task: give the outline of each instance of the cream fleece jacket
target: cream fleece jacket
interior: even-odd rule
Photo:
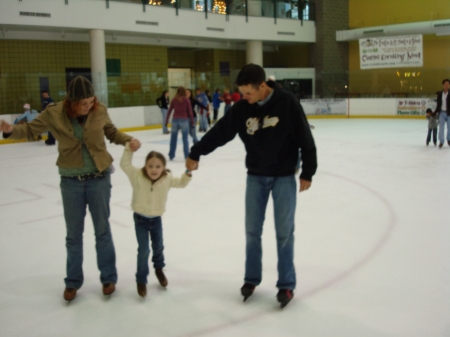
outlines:
[[[133,190],[132,201],[131,205],[134,212],[147,216],[162,216],[165,210],[168,194],[170,188],[185,188],[192,178],[185,173],[179,178],[173,177],[171,173],[167,171],[167,175],[153,183],[143,175],[142,168],[133,167],[132,160],[133,153],[129,147],[129,143],[127,143],[121,160],[120,165],[130,180]]]

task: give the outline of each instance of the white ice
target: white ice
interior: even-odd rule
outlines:
[[[179,337],[196,336],[221,337],[227,336],[264,337],[282,336],[325,337],[449,337],[450,333],[450,181],[450,148],[425,147],[427,120],[349,119],[313,120],[319,167],[310,190],[299,194],[297,203],[295,257],[298,283],[293,301],[282,311],[276,301],[276,254],[272,203],[268,206],[263,239],[263,281],[249,300],[243,304],[239,289],[243,285],[245,236],[244,232],[245,150],[238,138],[200,160],[200,167],[188,188],[171,190],[163,223],[168,290],[160,288],[152,270],[145,301],[138,297],[134,278],[137,246],[130,206],[131,187],[119,164],[123,146],[107,145],[115,160],[116,171],[112,176],[111,224],[116,250],[119,279],[116,291],[109,300],[103,297],[97,268],[92,222],[87,215],[84,239],[84,284],[74,301],[67,305],[63,298],[65,270],[65,229],[56,162],[57,148],[34,142],[0,146],[0,336],[52,337],[69,336],[131,336]],[[145,156],[152,149],[168,154],[169,136],[161,134],[161,130],[132,132],[144,144],[132,160],[137,167],[143,165]],[[179,139],[176,159],[167,165],[178,176],[184,171],[184,160]]]

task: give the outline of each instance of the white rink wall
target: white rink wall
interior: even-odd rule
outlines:
[[[152,106],[122,107],[118,108],[109,108],[108,112],[114,124],[119,128],[129,128],[162,125],[162,118],[160,110],[158,106],[154,105]],[[399,118],[404,117],[397,115],[397,98],[377,98],[373,99],[367,98],[362,98],[358,99],[348,99],[348,117],[393,117],[398,116]],[[12,123],[19,114],[13,114],[11,115],[1,115],[0,118]],[[219,110],[219,119],[223,114],[224,105],[222,104]],[[337,115],[324,116],[328,118],[338,117]],[[308,118],[314,115],[308,114]]]

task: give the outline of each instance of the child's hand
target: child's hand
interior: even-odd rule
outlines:
[[[129,143],[130,150],[133,152],[137,151],[141,146],[141,144],[139,140],[134,138],[132,138]]]

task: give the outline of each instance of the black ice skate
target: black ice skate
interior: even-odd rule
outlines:
[[[241,288],[241,293],[244,298],[243,301],[244,302],[253,294],[255,287],[255,285],[249,283],[245,283]]]
[[[277,299],[280,304],[280,308],[284,308],[290,302],[294,295],[294,293],[292,290],[288,289],[280,289],[277,294]]]

